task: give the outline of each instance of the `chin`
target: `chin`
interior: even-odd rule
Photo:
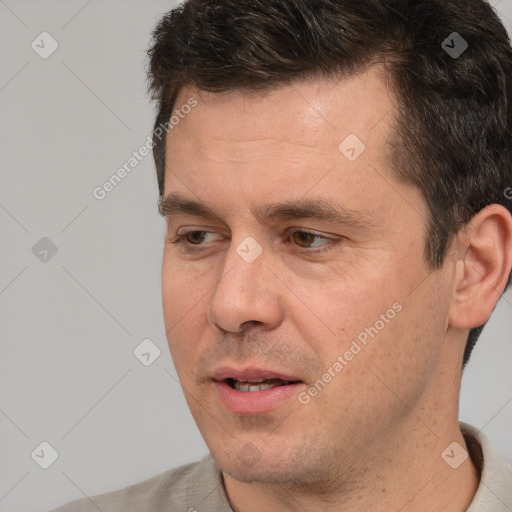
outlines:
[[[291,475],[291,471],[278,471],[270,465],[267,468],[263,467],[253,468],[241,467],[237,464],[229,463],[226,465],[224,464],[221,468],[222,472],[239,481],[245,483],[256,483],[270,485],[290,485],[299,484],[303,481],[297,474],[295,469]]]
[[[297,458],[287,456],[282,450],[275,454],[260,453],[252,443],[249,442],[237,451],[225,450],[217,451],[211,450],[212,457],[223,473],[241,482],[248,483],[256,483],[274,485],[286,485],[290,486],[301,485],[310,479],[306,477],[312,475],[311,468],[304,467],[308,459],[293,460]]]

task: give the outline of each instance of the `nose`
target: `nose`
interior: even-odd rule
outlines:
[[[282,303],[278,288],[279,280],[269,266],[270,259],[265,250],[253,261],[249,262],[242,258],[236,250],[238,246],[232,245],[226,254],[223,274],[218,282],[211,297],[208,312],[208,322],[221,332],[240,333],[255,326],[264,330],[276,328],[282,321],[284,316]]]

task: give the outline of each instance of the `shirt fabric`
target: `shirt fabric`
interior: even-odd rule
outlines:
[[[233,512],[225,492],[221,473],[210,454],[198,462],[189,464],[168,471],[149,479],[119,490],[73,501],[50,512],[226,512]],[[512,467],[496,455],[486,437],[474,427],[461,422],[460,427],[466,441],[472,459],[481,471],[480,485],[467,512],[512,512]]]

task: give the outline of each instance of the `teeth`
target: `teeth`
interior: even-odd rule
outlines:
[[[233,384],[233,388],[239,391],[250,392],[254,392],[272,388],[286,384],[285,382],[278,379],[274,379],[267,381],[264,379],[254,379],[243,382],[234,380]]]
[[[234,383],[234,388],[239,391],[246,391],[252,392],[259,391],[267,389],[270,389],[280,385],[281,384],[262,384],[256,385],[244,384],[237,382]]]

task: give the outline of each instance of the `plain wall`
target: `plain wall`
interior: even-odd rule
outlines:
[[[147,156],[101,201],[92,194],[146,142],[152,128],[154,109],[146,96],[145,57],[152,29],[162,14],[174,7],[174,1],[94,0],[6,0],[0,2],[0,145],[0,229],[1,239],[0,292],[0,448],[0,512],[31,512],[47,510],[70,500],[123,487],[185,463],[201,459],[208,451],[185,403],[167,347],[161,307],[160,272],[165,222],[157,214],[157,187],[152,155]],[[511,371],[512,291],[499,304],[481,338],[463,378],[460,418],[484,430],[498,452],[512,463],[512,376]],[[132,352],[147,337],[162,351],[160,357],[146,368]],[[42,469],[30,455],[45,440],[58,451],[58,459],[47,469]],[[32,40],[47,52],[52,42],[37,37],[45,30],[58,42],[58,49],[45,60],[32,49]],[[510,31],[512,1],[502,0],[497,6]]]

